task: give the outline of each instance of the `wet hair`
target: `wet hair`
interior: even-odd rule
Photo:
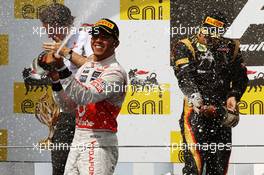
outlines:
[[[71,12],[69,8],[62,4],[56,3],[54,3],[45,8],[40,12],[39,18],[42,23],[46,23],[52,26],[62,26],[67,27],[65,26],[70,26],[73,24],[74,18],[71,14]]]

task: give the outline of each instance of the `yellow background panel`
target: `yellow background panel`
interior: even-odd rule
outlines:
[[[8,35],[0,35],[0,65],[7,65],[8,63],[8,58],[9,54],[7,53],[9,52],[8,45],[9,47],[8,42]]]
[[[14,102],[13,107],[14,113],[35,113],[35,106],[38,101],[43,94],[45,93],[46,89],[45,87],[43,91],[42,92],[40,86],[39,88],[35,93],[34,91],[36,87],[35,86],[32,92],[28,92],[27,96],[26,93],[26,89],[24,83],[20,82],[15,82],[14,85]],[[49,86],[48,91],[49,97],[52,97],[52,91],[50,87]]]
[[[123,20],[169,20],[170,18],[170,0],[120,0],[120,19]]]
[[[48,5],[49,5],[54,2],[64,4],[64,0],[15,0],[14,5],[14,12],[15,18],[20,19],[37,19],[39,15],[40,11]]]
[[[156,90],[152,92],[147,92],[143,91],[139,92],[135,92],[132,96],[132,90],[130,86],[129,86],[126,98],[121,110],[121,114],[155,114],[157,115],[170,114],[170,99],[169,84],[165,84],[162,86],[164,89],[160,94],[160,91]],[[20,82],[15,82],[14,85],[14,113],[34,113],[36,103],[44,93],[45,89],[42,92],[40,87],[35,93],[34,91],[36,87],[30,92],[26,96],[26,89],[24,83]],[[51,97],[52,91],[49,86],[48,91],[49,96]]]
[[[183,142],[182,139],[181,132],[179,131],[171,131],[171,138],[170,136],[171,140],[171,145],[170,154],[171,162],[176,163],[180,163],[184,162],[183,152],[184,151],[180,149],[181,143]]]
[[[121,110],[121,114],[133,114],[137,115],[142,114],[150,114],[163,115],[170,114],[170,93],[169,89],[170,85],[168,84],[162,84],[161,87],[162,87],[162,91],[161,91],[157,88],[153,88],[152,91],[143,90],[136,92],[133,94],[132,86],[128,86],[126,97]]]
[[[7,146],[8,144],[8,133],[6,129],[0,129],[0,146]],[[6,161],[7,159],[7,148],[0,148],[0,161]]]
[[[264,86],[260,86],[262,87],[262,90],[260,90],[260,88],[256,86],[257,90],[256,93],[254,86],[249,92],[250,87],[248,87],[246,91],[243,95],[241,99],[241,102],[239,103],[240,113],[244,115],[263,115],[264,113]]]

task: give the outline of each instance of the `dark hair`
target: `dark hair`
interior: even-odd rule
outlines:
[[[67,27],[65,26],[70,26],[73,24],[74,18],[71,14],[71,12],[69,8],[62,4],[56,3],[54,3],[45,8],[40,12],[39,19],[40,19],[42,23],[46,23],[51,25],[52,26],[62,26]]]

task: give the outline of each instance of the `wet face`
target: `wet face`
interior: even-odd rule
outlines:
[[[47,35],[48,33],[48,38],[50,38],[57,42],[58,42],[64,39],[66,36],[68,32],[68,29],[70,28],[66,27],[54,27],[46,23],[43,23],[43,27],[45,27],[46,31]]]
[[[213,31],[207,32],[209,31],[203,30],[202,29],[198,35],[198,39],[199,43],[200,43],[207,46],[212,46],[218,43],[220,38],[220,36],[217,32]]]
[[[104,59],[114,54],[115,50],[119,43],[119,41],[117,40],[112,36],[107,33],[107,32],[99,30],[101,31],[97,34],[93,34],[91,40],[91,47],[93,51],[97,61],[103,60]]]
[[[204,45],[207,45],[207,40],[205,35],[200,33],[198,36],[198,42]]]

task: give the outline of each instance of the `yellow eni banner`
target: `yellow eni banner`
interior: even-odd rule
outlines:
[[[169,20],[170,18],[170,0],[120,0],[120,19],[123,20]]]
[[[264,113],[264,95],[263,90],[264,92],[264,86],[260,85],[256,85],[255,87],[248,87],[246,91],[243,95],[239,104],[239,106],[240,114],[247,115],[263,115]],[[264,80],[263,77],[262,79]]]
[[[183,151],[184,150],[180,149],[181,143],[183,143],[181,133],[180,131],[172,131],[171,134],[171,141],[170,154],[171,162],[176,163],[180,163],[184,162],[184,158]]]
[[[9,54],[8,53],[8,35],[0,35],[0,65],[7,65],[8,63],[8,58]]]
[[[170,99],[169,84],[164,84],[157,86],[140,88],[138,87],[129,86],[127,90],[127,94],[121,110],[121,114],[158,114],[156,115],[170,114]],[[14,82],[14,105],[13,107],[14,113],[29,113],[33,114],[35,111],[35,106],[38,101],[40,97],[44,95],[46,90],[46,85],[27,85],[27,88],[24,83],[20,82]],[[48,94],[51,98],[52,91],[50,87],[48,87]]]
[[[44,86],[35,86],[37,85],[29,86],[25,87],[24,83],[19,82],[15,82],[14,85],[14,105],[13,107],[14,113],[31,113],[31,114],[35,113],[35,108],[36,104],[40,98],[41,97],[45,94],[46,90],[46,87],[48,87],[48,94],[51,99],[52,95],[52,92],[51,87],[43,85]]]
[[[169,89],[170,85],[168,84],[162,84],[159,86],[155,85],[151,87],[152,86],[144,86],[146,87],[139,86],[137,87],[132,85],[128,86],[127,91],[126,97],[121,110],[121,114],[132,114],[137,115],[146,114],[159,115],[170,114],[170,93]]]
[[[7,146],[8,140],[8,133],[6,129],[0,129],[0,146]],[[0,161],[6,161],[7,159],[7,148],[0,148]]]
[[[38,19],[40,13],[42,9],[43,9],[49,5],[53,3],[59,3],[64,4],[64,0],[15,0],[14,8],[14,12],[15,18],[20,19]]]

